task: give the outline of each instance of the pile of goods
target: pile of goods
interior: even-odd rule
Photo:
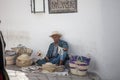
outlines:
[[[46,73],[49,72],[47,73],[51,72],[55,72],[56,68],[56,65],[49,62],[47,63],[42,65],[42,70],[44,71],[41,71]]]
[[[7,65],[11,65],[15,64],[16,56],[16,55],[15,51],[8,50],[7,49],[5,53],[6,63]]]
[[[17,57],[16,61],[16,65],[20,67],[24,67],[29,66],[32,64],[32,59],[30,58],[31,57],[26,54],[23,54],[21,55],[18,57]]]
[[[71,56],[71,58],[69,62],[70,70],[71,73],[76,75],[85,76],[87,72],[90,61],[90,58],[82,56]]]
[[[32,60],[31,57],[30,57],[33,51],[33,50],[24,46],[20,44],[16,47],[10,49],[13,49],[11,50],[7,50],[6,53],[6,60],[7,64],[15,64],[15,62],[17,66],[22,67],[30,66],[32,64]]]
[[[58,66],[49,62],[47,63],[42,65],[42,71],[43,73],[56,72],[60,72],[64,71],[64,66]]]
[[[12,48],[11,48],[13,52],[14,50],[17,54],[17,56],[19,56],[23,54],[27,54],[28,56],[32,56],[31,55],[33,51],[33,50],[24,46],[20,44],[16,47]]]

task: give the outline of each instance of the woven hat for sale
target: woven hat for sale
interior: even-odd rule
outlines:
[[[42,65],[42,69],[47,71],[50,72],[54,72],[56,69],[56,65],[49,62],[47,63]]]
[[[31,65],[32,63],[32,59],[30,58],[31,57],[26,54],[23,54],[21,55],[18,57],[17,57],[16,61],[16,65],[20,67],[26,67]]]

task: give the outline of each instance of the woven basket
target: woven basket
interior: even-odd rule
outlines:
[[[75,75],[84,76],[87,74],[87,71],[81,71],[77,69],[70,69],[70,72]]]
[[[83,59],[81,62],[76,56],[74,57],[73,55],[73,59],[70,60],[69,64],[70,68],[70,72],[73,74],[77,75],[84,76],[87,74],[88,66],[89,66],[90,58],[82,57]]]
[[[14,51],[8,50],[7,49],[5,53],[7,54],[5,55],[6,63],[7,65],[11,65],[15,64],[16,55]]]
[[[8,65],[12,65],[15,64],[15,61],[13,60],[9,60],[11,61],[6,61],[7,66]]]
[[[15,59],[15,55],[11,56],[6,56],[6,60],[9,61],[10,60],[14,60]]]
[[[33,51],[32,49],[25,47],[15,47],[10,49],[12,49],[12,50],[16,52],[17,56],[19,56],[23,54],[27,54],[27,55],[31,56],[31,55]]]
[[[26,67],[31,65],[32,64],[32,60],[27,54],[23,54],[21,55],[18,57],[17,57],[16,61],[16,65],[20,67]]]
[[[42,65],[42,69],[50,72],[54,72],[56,69],[56,65],[48,62],[48,63]]]
[[[81,64],[69,63],[70,68],[70,72],[73,74],[83,76],[85,76],[87,72],[88,66],[89,65]]]

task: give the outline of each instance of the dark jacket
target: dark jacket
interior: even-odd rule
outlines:
[[[50,58],[50,57],[54,56],[51,54],[53,54],[54,48],[54,42],[50,44],[49,47],[48,52],[47,50],[47,55],[46,56]],[[59,46],[63,48],[67,48],[68,50],[68,43],[67,42],[63,40],[59,40],[58,45]],[[68,51],[65,52],[68,53]]]
[[[2,78],[1,79],[5,80],[9,80],[9,78],[5,68],[5,57],[4,59],[5,51],[5,46],[6,46],[1,30],[0,32],[0,75]]]

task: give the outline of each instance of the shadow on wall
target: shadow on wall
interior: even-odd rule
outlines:
[[[9,48],[14,47],[20,44],[29,45],[30,45],[30,41],[31,37],[30,38],[30,33],[29,33],[26,31],[15,31],[11,30],[13,31],[9,31],[5,34],[5,38],[7,45],[6,49],[11,49]]]

